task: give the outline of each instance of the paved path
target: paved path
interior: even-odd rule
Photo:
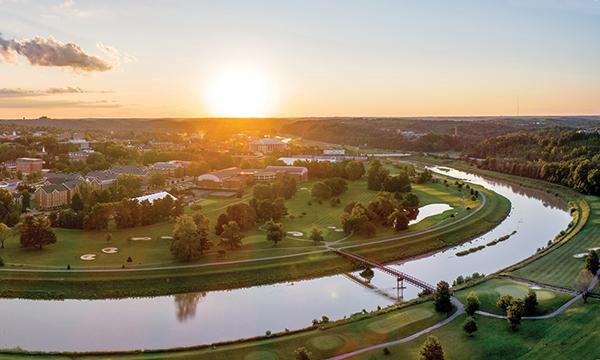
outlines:
[[[330,358],[327,360],[338,360],[350,358],[367,352],[412,341],[423,335],[427,334],[449,323],[464,313],[464,307],[460,301],[452,296],[451,301],[457,309],[451,316],[429,327],[409,336],[393,341],[378,344],[356,350],[355,351],[339,355]]]
[[[577,295],[571,299],[554,311],[548,314],[543,315],[539,316],[523,316],[522,319],[525,320],[542,320],[552,318],[557,316],[561,314],[576,302],[582,298],[583,294],[572,290],[548,285],[540,284],[531,281],[523,280],[514,280],[531,284],[535,284],[538,286],[558,291],[566,292],[571,294],[576,293]],[[499,315],[487,312],[481,311],[475,312],[480,315],[500,319],[506,319],[506,316]],[[600,269],[596,275],[593,279],[588,288],[588,293],[594,290],[596,286],[598,279],[600,275]]]
[[[542,283],[537,282],[521,278],[508,275],[497,275],[496,278],[510,280],[527,284],[533,286],[537,286],[542,288],[546,288],[554,291],[559,292],[575,295],[579,293],[575,290],[556,286],[548,284]]]
[[[120,272],[141,272],[184,269],[238,264],[276,260],[329,252],[328,245],[324,245],[318,250],[304,252],[291,254],[240,260],[223,261],[200,264],[158,266],[139,268],[128,268],[122,269],[121,267],[105,268],[78,268],[72,267],[69,271],[65,268],[47,268],[42,269],[28,268],[19,268],[7,266],[0,268],[0,272],[18,272],[41,273],[97,273]],[[480,192],[482,199],[481,204],[464,217],[443,225],[437,226],[424,230],[405,235],[392,237],[375,241],[339,247],[339,249],[345,249],[361,247],[382,243],[401,240],[408,238],[430,233],[452,226],[467,220],[482,210],[487,203],[487,199],[484,194]],[[21,264],[7,264],[12,266]]]
[[[350,358],[367,352],[408,342],[439,328],[449,323],[464,313],[464,307],[460,301],[456,298],[452,296],[452,303],[457,307],[457,311],[450,317],[414,334],[397,340],[374,345],[329,358],[328,360],[337,360]],[[525,320],[542,320],[552,318],[560,315],[580,299],[582,298],[582,294],[579,294],[568,301],[560,307],[551,313],[539,316],[526,316],[521,319]],[[478,315],[500,319],[506,319],[505,316],[490,313],[482,311],[476,311]],[[599,270],[588,288],[588,291],[592,291],[596,286],[600,272]],[[543,286],[543,284],[539,284],[540,287],[555,288],[553,287]]]

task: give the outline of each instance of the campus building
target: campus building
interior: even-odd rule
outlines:
[[[287,173],[294,177],[299,181],[303,181],[308,179],[308,170],[306,167],[292,166],[268,166],[263,169],[242,169],[235,167],[222,170],[216,171],[199,176],[197,179],[199,187],[209,189],[216,189],[239,190],[243,189],[250,179],[261,182],[274,180],[278,173]]]
[[[36,208],[39,210],[45,210],[59,208],[67,205],[71,203],[71,200],[75,194],[79,193],[79,187],[82,182],[81,180],[73,180],[58,184],[51,184],[40,187],[34,193]]]
[[[250,151],[255,152],[266,153],[270,153],[275,151],[280,152],[285,150],[287,146],[284,142],[276,139],[268,138],[263,138],[255,140],[250,143]]]
[[[41,172],[43,167],[43,160],[38,158],[16,158],[16,165],[15,170],[20,172],[26,174]]]

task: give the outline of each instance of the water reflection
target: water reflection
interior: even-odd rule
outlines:
[[[196,309],[199,301],[206,296],[206,292],[197,292],[193,293],[187,293],[174,295],[174,300],[176,307],[176,315],[179,322],[184,322],[195,317],[196,313]]]

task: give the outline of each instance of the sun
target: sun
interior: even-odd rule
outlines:
[[[219,71],[203,85],[203,101],[208,111],[212,116],[225,117],[264,117],[270,115],[275,104],[277,93],[273,82],[267,73],[256,67],[244,65],[227,66]]]

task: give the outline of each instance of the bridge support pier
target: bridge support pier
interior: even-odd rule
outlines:
[[[399,277],[397,277],[397,300],[399,301],[403,301],[403,292],[406,287],[404,285],[404,279]]]

